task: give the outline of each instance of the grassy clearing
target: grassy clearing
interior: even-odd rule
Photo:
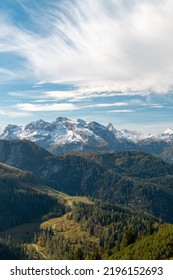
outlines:
[[[58,218],[54,218],[46,221],[42,223],[40,220],[40,222],[36,222],[24,224],[10,228],[4,232],[0,233],[0,236],[5,236],[10,235],[14,240],[25,243],[26,244],[32,243],[34,232],[36,232],[41,228],[48,228],[52,227],[57,235],[57,233],[65,234],[63,235],[67,237],[77,238],[81,238],[84,234],[85,233],[80,230],[80,225],[74,221],[70,219],[69,221],[68,216],[72,213],[70,212]],[[80,202],[88,204],[94,204],[90,199],[86,197],[72,196],[66,194],[55,190],[51,188],[42,186],[34,186],[33,189],[43,194],[47,194],[55,198],[61,203],[64,205],[69,206],[72,210],[74,207],[74,203],[78,203]]]
[[[39,231],[41,229],[51,228],[53,229],[55,240],[59,235],[63,236],[73,247],[80,239],[82,243],[87,241],[92,251],[93,245],[98,243],[98,239],[83,230],[82,231],[80,224],[73,220],[69,219],[69,217],[73,211],[76,203],[95,204],[89,198],[85,197],[75,196],[71,196],[48,187],[46,187],[39,185],[41,186],[34,186],[33,189],[42,194],[46,194],[53,197],[57,199],[58,202],[62,204],[71,208],[71,212],[69,212],[62,216],[57,218],[53,218],[43,222],[40,221],[31,223],[24,224],[10,228],[4,232],[0,233],[0,236],[5,236],[10,235],[15,241],[23,243],[27,247],[30,252],[31,250],[33,255],[35,259],[45,259],[44,256],[48,259],[53,258],[47,253],[45,248],[40,246],[39,242],[34,244],[34,233]]]
[[[64,252],[59,249],[58,257],[55,257],[55,259],[69,259],[65,252],[72,252],[74,253],[79,247],[84,249],[87,245],[88,256],[93,254],[93,248],[98,247],[99,243],[99,239],[94,236],[89,234],[89,231],[82,229],[81,224],[80,224],[74,220],[70,219],[69,218],[69,217],[73,211],[72,209],[72,211],[58,218],[52,219],[48,220],[50,221],[43,222],[40,226],[41,229],[52,229],[54,234],[53,237],[54,241],[60,242],[59,245],[61,249],[62,245],[62,244],[66,244],[67,248]],[[46,246],[44,248],[41,244],[39,239],[36,245],[39,249],[47,258],[48,259],[54,259],[54,255],[49,254],[49,248],[47,251]]]
[[[94,204],[94,202],[93,202],[87,197],[75,196],[71,196],[65,193],[63,193],[49,187],[42,186],[38,186],[33,188],[41,193],[46,194],[47,194],[55,198],[61,203],[72,208],[75,206],[73,206],[74,202],[77,203],[81,202],[87,204]]]
[[[82,230],[80,224],[73,220],[69,219],[69,214],[70,216],[72,212],[69,212],[61,217],[48,220],[49,221],[43,222],[40,226],[40,228],[44,229],[49,228],[47,229],[52,228],[53,230],[55,235],[62,235],[67,239],[74,241],[75,240],[86,240],[86,239],[91,242],[97,242],[98,240],[96,237],[92,236],[87,232]]]

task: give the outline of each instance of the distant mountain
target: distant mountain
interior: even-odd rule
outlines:
[[[48,185],[59,191],[65,192],[71,195],[91,196],[97,198],[128,206],[133,210],[149,212],[158,217],[158,216],[167,221],[173,221],[173,167],[158,158],[151,155],[136,151],[104,153],[93,152],[81,154],[72,153],[56,156],[52,155],[35,144],[28,141],[15,141],[9,142],[5,140],[1,140],[0,151],[0,161],[4,163],[10,163],[15,167],[33,172],[40,183]]]
[[[121,134],[124,138],[129,140],[136,144],[135,150],[140,150],[145,152],[154,154],[158,155],[163,152],[170,147],[173,146],[173,130],[168,129],[162,133],[158,134],[149,134],[151,133],[145,134],[141,134],[134,131],[122,130],[121,129]]]
[[[168,129],[161,134],[155,135],[148,134],[144,135],[134,131],[130,131],[126,129],[121,130],[117,130],[111,123],[106,126],[100,124],[94,121],[90,122],[87,122],[81,119],[73,120],[63,117],[58,117],[54,122],[49,122],[42,120],[35,121],[30,123],[25,126],[9,125],[0,129],[0,139],[5,140],[29,140],[39,145],[54,154],[58,154],[72,151],[92,151],[137,150],[141,150],[145,152],[149,152],[155,154],[160,154],[173,145],[173,130]]]
[[[106,127],[96,122],[86,122],[80,119],[74,120],[66,119],[68,118],[59,117],[53,122],[47,122],[43,120],[39,120],[28,124],[26,126],[8,125],[0,130],[0,139],[5,140],[29,140],[37,144],[51,152],[55,154],[66,152],[73,150],[77,151],[100,150],[131,150],[136,148],[136,144],[134,144],[132,140],[124,136],[124,134],[117,130],[110,124]]]

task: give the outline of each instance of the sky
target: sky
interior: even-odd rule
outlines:
[[[94,120],[106,125],[111,122],[118,130],[123,128],[145,132],[161,132],[173,126],[173,0],[167,0],[50,0],[2,0],[0,6],[0,125],[15,124],[23,124],[40,119],[52,121],[61,116],[73,119],[80,118],[89,121]]]

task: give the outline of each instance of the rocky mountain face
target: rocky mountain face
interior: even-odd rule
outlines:
[[[111,123],[106,126],[100,124],[94,121],[92,122],[87,122],[81,119],[73,120],[61,117],[52,122],[47,122],[43,120],[34,121],[24,126],[19,126],[10,124],[5,127],[0,129],[0,140],[29,140],[48,150],[50,153],[57,154],[73,151],[98,151],[131,150],[141,150],[145,152],[149,152],[154,154],[158,154],[162,153],[173,145],[173,130],[168,129],[161,134],[155,135],[148,134],[144,135],[134,131],[130,131],[125,129],[121,130],[117,130]]]

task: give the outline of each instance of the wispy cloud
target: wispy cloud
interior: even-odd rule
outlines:
[[[158,109],[157,108],[159,109],[162,108],[165,108],[165,106],[157,104],[149,104],[149,107],[154,108]]]
[[[0,68],[0,82],[13,80],[13,79],[17,78],[17,76],[11,69],[11,71],[4,68]]]
[[[8,92],[8,95],[11,96],[35,99],[37,99],[39,103],[39,99],[60,101],[65,100],[67,100],[71,102],[80,101],[90,100],[94,98],[99,98],[97,99],[104,98],[119,97],[124,96],[122,97],[130,96],[135,98],[137,96],[148,96],[152,93],[149,91],[125,91],[123,92],[114,90],[118,87],[116,83],[112,81],[84,81],[79,82],[79,81],[75,83],[75,88],[71,90],[50,90],[48,91],[44,89],[45,84],[43,84],[41,88],[31,89],[33,90],[17,91],[12,91]]]
[[[129,1],[111,0],[107,1],[99,0],[90,0],[84,1],[76,0],[72,1],[68,0],[53,1],[48,5],[46,5],[46,11],[38,5],[31,6],[25,1],[18,1],[32,18],[34,27],[34,20],[38,28],[38,33],[33,26],[33,31],[16,24],[8,17],[1,14],[0,27],[1,25],[0,44],[0,54],[9,52],[20,57],[25,61],[25,65],[18,65],[17,73],[14,69],[14,76],[20,73],[19,78],[23,70],[23,76],[41,80],[51,81],[56,80],[60,81],[99,80],[112,80],[116,82],[113,90],[145,90],[149,89],[158,92],[164,92],[169,90],[173,84],[173,58],[172,54],[173,44],[173,18],[172,16],[173,4],[172,0],[152,1],[146,0],[134,1],[136,0]],[[37,17],[33,16],[37,13]]]
[[[52,111],[63,111],[76,110],[79,108],[76,105],[67,103],[55,104],[39,104],[21,103],[16,105],[16,109],[20,111],[31,112],[35,112]]]
[[[91,108],[100,108],[113,107],[117,107],[126,106],[129,104],[125,102],[118,102],[116,103],[104,103],[88,105],[84,105],[78,106],[74,104],[70,103],[48,104],[37,104],[25,103],[21,103],[16,105],[15,108],[20,111],[32,112],[51,111],[58,111],[79,110]],[[121,110],[119,111],[126,112],[130,110],[128,110]],[[113,112],[117,111],[115,110],[116,111],[111,111]],[[44,103],[44,100],[43,101]]]
[[[0,116],[4,116],[12,118],[19,118],[31,116],[32,115],[28,112],[21,112],[14,110],[13,110],[10,108],[6,109],[0,109]]]
[[[135,112],[135,110],[129,109],[123,109],[121,110],[109,110],[108,113],[131,113]]]
[[[128,106],[128,103],[126,102],[117,102],[115,103],[103,103],[88,105],[82,107],[85,108],[92,108],[99,107],[97,108],[111,107],[115,107]]]
[[[50,0],[34,1],[19,0],[9,1],[0,1],[0,77],[0,110],[1,122],[27,122],[39,118],[52,120],[63,114],[70,118],[81,118],[114,123],[123,127],[137,127],[142,129],[142,125],[151,126],[153,131],[162,122],[170,124],[172,119],[173,93],[173,19],[172,15],[173,7],[173,0],[132,0],[128,1],[124,0]]]

